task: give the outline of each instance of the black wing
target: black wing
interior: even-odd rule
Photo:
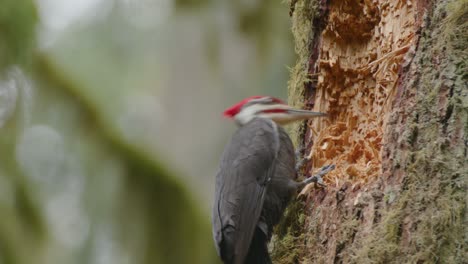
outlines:
[[[224,150],[216,180],[215,200],[212,219],[214,239],[218,253],[226,263],[242,263],[248,252],[254,231],[259,219],[267,190],[267,180],[272,177],[272,165],[275,155],[276,147],[274,143],[276,139],[273,125],[271,121],[262,119],[256,119],[238,129]]]

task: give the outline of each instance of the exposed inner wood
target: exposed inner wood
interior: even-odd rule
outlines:
[[[395,96],[398,74],[405,56],[413,43],[417,24],[417,7],[410,1],[378,0],[337,0],[331,1],[327,26],[322,33],[318,59],[310,71],[311,75],[317,76],[314,110],[329,113],[329,118],[311,120],[308,127],[310,131],[308,141],[314,141],[309,156],[312,162],[312,167],[317,169],[331,163],[336,164],[336,169],[327,175],[325,180],[330,184],[340,186],[344,181],[365,182],[374,178],[381,172],[381,156],[382,140],[388,114]]]

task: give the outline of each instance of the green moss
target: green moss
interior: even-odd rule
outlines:
[[[407,128],[411,132],[410,142],[413,146],[408,152],[404,169],[406,173],[405,183],[400,194],[388,209],[382,212],[382,220],[366,239],[353,246],[353,262],[358,263],[463,263],[467,260],[466,243],[466,189],[468,170],[461,143],[448,148],[443,147],[448,142],[461,139],[454,137],[458,129],[463,129],[465,136],[468,131],[467,127],[459,124],[468,124],[468,106],[462,102],[467,101],[466,82],[460,77],[465,69],[465,63],[456,63],[461,55],[466,61],[466,47],[468,43],[466,36],[466,29],[468,12],[467,1],[452,1],[448,3],[439,3],[434,10],[431,26],[426,29],[419,44],[421,52],[417,54],[415,60],[418,70],[416,78],[420,78],[419,85],[413,88],[417,90],[415,109],[410,110],[419,114],[419,118],[408,121]],[[442,88],[451,90],[448,97],[449,101],[445,107],[451,113],[440,119],[441,106],[438,102]],[[433,67],[433,57],[438,57],[440,64],[438,69]],[[464,37],[453,33],[465,31]],[[417,126],[417,141],[414,131]]]
[[[340,227],[339,234],[339,243],[344,243],[348,241],[352,240],[352,239],[356,232],[360,222],[357,218],[354,218],[347,221]]]
[[[283,217],[278,225],[275,229],[275,234],[272,243],[273,246],[272,259],[275,263],[294,263],[298,262],[300,257],[304,255],[303,253],[304,247],[302,246],[305,236],[304,228],[305,216],[303,212],[304,204],[295,199],[288,207]]]
[[[305,248],[303,253],[302,251],[303,260],[302,258],[302,263],[326,263],[327,261],[326,256],[322,254],[317,254],[317,252],[323,252],[324,247],[327,243],[328,239],[327,237],[321,237],[322,225],[323,223],[320,218],[322,216],[323,208],[320,206],[314,209],[314,214],[307,216],[307,225],[304,231],[304,238]],[[312,251],[308,248],[310,248],[310,247],[314,247],[316,249]],[[313,254],[307,254],[311,252]]]
[[[309,69],[308,64],[310,56],[310,48],[314,33],[313,20],[318,14],[318,3],[314,0],[294,0],[288,3],[291,7],[292,13],[292,32],[294,37],[295,47],[297,58],[296,64],[290,70],[290,79],[288,83],[288,104],[298,108],[302,108],[304,100],[304,87],[310,80],[308,73]],[[303,204],[298,201],[293,201],[289,206],[285,215],[275,230],[275,236],[273,243],[273,250],[272,257],[275,263],[293,263],[298,261],[303,254],[304,247],[299,246],[300,241],[304,241],[304,223]],[[302,123],[295,123],[287,127],[288,131],[291,136],[294,145],[298,147],[302,134]]]
[[[354,218],[343,221],[335,233],[337,257],[345,253],[351,263],[465,263],[468,256],[466,249],[468,242],[466,226],[466,189],[468,178],[468,168],[464,135],[468,135],[468,96],[466,92],[468,51],[468,0],[463,0],[432,2],[427,15],[426,23],[423,28],[414,60],[414,70],[404,88],[415,92],[415,107],[408,110],[408,116],[414,115],[406,121],[401,138],[405,140],[392,158],[397,169],[405,173],[403,185],[392,187],[383,198],[381,208],[376,208],[379,219],[370,230],[365,230],[365,236],[360,229],[360,220]],[[277,230],[274,252],[275,260],[279,263],[292,263],[300,261],[307,263],[325,263],[330,260],[322,253],[331,251],[320,238],[323,233],[320,228],[320,207],[305,221],[310,225],[306,228],[287,217]],[[304,84],[309,81],[308,70],[308,62],[310,55],[310,42],[313,37],[312,19],[316,14],[315,1],[297,1],[293,17],[293,29],[298,57],[297,63],[291,70],[291,79],[289,83],[289,104],[302,107],[304,92]],[[288,209],[299,219],[301,207],[296,204]],[[297,143],[301,136],[298,126],[290,129]],[[308,245],[313,247],[314,252],[308,252]],[[359,237],[355,239],[356,232],[359,232]],[[441,100],[445,95],[448,101]]]
[[[401,236],[401,227],[403,219],[403,215],[402,213],[403,207],[401,202],[405,201],[405,198],[402,198],[398,201],[400,202],[399,207],[395,207],[393,210],[388,212],[370,236],[357,246],[353,245],[353,251],[355,251],[351,259],[355,263],[361,263],[361,261],[367,261],[367,263],[387,263],[396,258],[399,252],[399,248],[398,243]]]
[[[295,65],[290,70],[290,79],[288,83],[288,104],[297,108],[302,108],[304,105],[304,85],[310,81],[309,70],[308,63],[309,65],[311,42],[315,33],[312,21],[318,16],[318,3],[314,0],[299,0],[294,3],[295,7],[292,16],[292,32],[294,37],[295,47],[295,51],[297,55],[297,60]],[[291,135],[294,145],[298,146],[302,123],[298,122],[288,126],[288,131]]]
[[[468,0],[459,0],[453,1],[447,4],[446,10],[448,14],[446,18],[442,22],[442,32],[445,38],[440,38],[440,40],[445,41],[449,44],[453,51],[464,52],[466,56],[467,51],[465,46],[468,41]]]
[[[290,70],[290,79],[288,83],[288,104],[301,109],[304,105],[304,86],[310,81],[308,63],[309,65],[311,43],[314,33],[313,19],[318,16],[318,2],[315,0],[294,0],[289,3],[292,11],[292,32],[294,37],[295,49],[297,56],[296,64]],[[305,221],[304,206],[300,201],[293,201],[289,206],[285,215],[275,230],[275,237],[273,243],[273,249],[272,258],[275,263],[297,263],[304,254],[305,247],[299,245],[303,244],[305,237],[304,225]],[[301,128],[303,124],[298,122],[288,126],[288,131],[291,136],[294,145],[298,147],[303,131]]]

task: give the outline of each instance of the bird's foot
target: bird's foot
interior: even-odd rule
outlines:
[[[309,184],[312,183],[317,183],[315,184],[322,187],[326,187],[326,185],[324,182],[322,177],[329,172],[335,169],[335,165],[333,164],[331,165],[327,165],[322,167],[320,171],[315,175],[302,181],[302,185],[304,186]]]

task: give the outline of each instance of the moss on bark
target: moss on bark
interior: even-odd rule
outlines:
[[[295,65],[290,70],[290,79],[288,83],[288,104],[295,107],[300,108],[304,108],[304,86],[311,81],[311,77],[309,75],[309,69],[310,49],[312,41],[314,38],[315,31],[313,23],[314,19],[319,15],[318,10],[318,2],[316,1],[301,0],[295,1],[293,0],[288,3],[291,7],[292,32],[294,37],[295,47],[295,51],[297,55],[297,60]],[[302,129],[303,123],[295,123],[287,127],[295,146],[300,145],[301,141],[299,138]]]
[[[465,48],[468,44],[466,33],[468,10],[467,1],[443,1],[436,4],[428,14],[413,63],[407,68],[401,83],[402,96],[395,105],[396,109],[391,121],[412,136],[406,144],[408,149],[394,147],[392,155],[397,160],[402,160],[402,169],[406,174],[400,186],[400,195],[388,209],[382,211],[383,219],[362,242],[352,245],[353,259],[357,264],[363,261],[402,263],[463,263],[467,259],[465,246],[466,242],[466,183],[468,175],[466,160],[466,141],[468,118],[468,106],[466,70],[467,53]],[[411,116],[403,127],[402,117],[406,115]],[[393,163],[391,171],[397,171],[397,164]],[[409,101],[415,101],[409,108],[405,103]],[[395,138],[390,131],[388,136]],[[393,144],[390,139],[386,144]]]
[[[416,21],[422,21],[416,33],[418,37],[401,63],[393,103],[387,114],[389,118],[385,129],[382,150],[382,169],[377,178],[364,184],[347,181],[324,191],[317,190],[312,192],[304,203],[294,203],[287,214],[300,216],[301,221],[284,220],[278,230],[273,256],[278,263],[465,263],[468,258],[466,247],[466,192],[468,173],[467,157],[468,141],[468,91],[467,87],[468,5],[466,0],[454,0],[437,2],[415,1],[418,9]],[[298,64],[292,74],[289,88],[291,104],[299,105],[304,95],[305,68]],[[311,42],[312,20],[310,16],[293,17],[295,41],[303,41],[305,31]],[[315,1],[298,1],[295,12],[301,12],[301,6],[314,6]],[[298,53],[302,59],[310,58],[310,49]],[[302,140],[303,134],[298,133],[298,141]],[[307,42],[308,48],[314,43]],[[310,27],[308,31],[302,27]]]

